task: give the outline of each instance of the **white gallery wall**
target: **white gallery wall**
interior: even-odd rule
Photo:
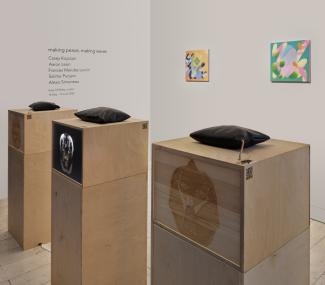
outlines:
[[[325,220],[325,136],[323,124],[325,120],[324,107],[325,79],[325,36],[323,29],[325,22],[323,1],[281,0],[265,1],[254,0],[240,1],[202,0],[151,0],[75,0],[63,1],[35,0],[23,1],[13,0],[3,2],[0,11],[1,66],[0,71],[1,92],[0,97],[0,198],[7,197],[7,110],[11,108],[24,107],[37,100],[51,100],[63,106],[81,109],[101,105],[112,106],[122,109],[136,117],[149,118],[151,109],[151,128],[153,141],[184,136],[197,129],[220,124],[236,124],[260,130],[276,138],[305,142],[311,144],[311,190],[312,217]],[[75,48],[106,49],[108,54],[103,57],[84,58],[82,63],[91,67],[91,73],[82,77],[82,85],[73,96],[50,97],[48,93],[48,63],[48,48]],[[270,42],[278,40],[310,39],[312,43],[312,84],[297,84],[271,83],[269,77]],[[210,49],[210,83],[185,83],[184,78],[184,52],[189,49]],[[151,72],[150,67],[150,49],[151,53]]]
[[[109,106],[121,109],[136,117],[149,119],[150,109],[150,0],[76,0],[62,1],[35,0],[23,1],[14,0],[1,3],[0,16],[0,30],[1,56],[0,79],[1,86],[0,103],[0,174],[0,198],[7,197],[7,109],[26,107],[31,103],[40,100],[54,101],[62,106],[71,107],[80,109],[101,106]],[[79,59],[82,67],[89,67],[91,72],[80,75],[80,83],[74,95],[68,95],[53,97],[49,96],[49,71],[48,48],[95,49],[107,50],[107,54],[103,56],[84,56]]]
[[[312,217],[325,221],[325,114],[324,110],[325,102],[325,19],[324,15],[325,5],[324,1],[282,0],[265,1],[257,0],[235,1],[207,0],[153,0],[151,6],[151,73],[152,78],[151,93],[151,127],[153,141],[186,136],[192,131],[206,127],[224,124],[235,124],[255,129],[266,133],[275,138],[311,143],[311,195]],[[312,41],[312,84],[270,83],[270,43],[279,40],[301,40],[306,39]],[[210,49],[210,83],[187,83],[184,79],[184,51],[193,49]]]

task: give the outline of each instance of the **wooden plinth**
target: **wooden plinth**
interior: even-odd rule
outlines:
[[[152,285],[164,285],[168,284],[173,285],[213,285],[211,284],[226,285],[304,285],[309,284],[310,272],[309,274],[310,258],[310,233],[309,229],[292,240],[264,260],[255,267],[247,272],[243,273],[208,252],[154,224],[153,229],[152,279]]]
[[[74,151],[69,153],[71,161],[62,161],[62,151],[54,146],[52,194],[52,285],[91,285],[114,284],[125,285],[134,284],[145,285],[147,281],[147,156],[148,122],[131,119],[121,123],[115,124],[99,125],[83,122],[79,120],[67,120],[55,122],[53,127],[54,133],[54,144],[58,143],[63,134],[71,148],[73,141]],[[75,163],[81,162],[82,167]]]
[[[41,243],[45,243],[50,242],[51,234],[51,177],[52,135],[51,128],[53,119],[69,118],[73,117],[76,110],[70,109],[62,109],[51,111],[34,112],[26,109],[20,109],[18,110],[9,110],[8,115],[8,187],[8,225],[9,231],[23,249],[29,249],[35,247]]]
[[[238,162],[238,152],[204,145],[197,142],[190,138],[185,138],[153,144],[153,205],[153,224],[165,229],[174,235],[184,239],[201,249],[208,252],[233,267],[239,272],[245,273],[251,270],[286,244],[309,228],[309,199],[310,167],[309,163],[310,151],[308,145],[277,140],[272,140],[245,150],[243,156],[244,162]]]

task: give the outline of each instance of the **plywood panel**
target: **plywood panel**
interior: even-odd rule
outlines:
[[[73,117],[76,110],[70,109],[62,109],[58,110],[48,111],[35,112],[31,112],[25,115],[25,131],[25,153],[36,153],[48,151],[51,151],[52,147],[52,121],[58,119],[62,119],[69,118]]]
[[[21,247],[23,247],[24,235],[24,162],[24,158],[23,154],[19,151],[11,147],[8,147],[8,206],[8,229],[12,236],[14,237]]]
[[[143,285],[147,284],[147,233],[146,229],[147,223],[147,174],[143,174],[83,189],[82,210],[83,215],[82,228],[82,272],[83,280],[82,284],[87,285],[117,284],[122,285],[127,285],[132,284]]]
[[[23,152],[24,150],[24,115],[16,112],[8,111],[8,145],[18,150]]]
[[[155,161],[174,168],[182,166],[190,160],[195,160],[199,167],[205,169],[203,170],[212,176],[216,180],[220,182],[224,182],[231,185],[238,188],[241,184],[240,177],[238,177],[238,171],[241,170],[230,168],[232,167],[220,166],[218,165],[217,161],[206,159],[202,157],[198,157],[189,153],[178,152],[176,153],[172,150],[153,146],[156,156]],[[211,170],[211,165],[213,167]]]
[[[42,153],[37,153],[26,155],[24,157],[24,237],[24,249],[32,248],[37,246],[41,243],[47,243],[51,241],[51,175],[50,171],[51,167],[51,152],[44,152]]]
[[[284,244],[304,231],[309,227],[309,189],[310,179],[309,175],[310,171],[309,164],[309,147],[304,147],[298,150],[283,154],[258,163],[253,164],[253,178],[246,181],[245,190],[244,225],[244,270],[245,272],[257,265],[262,260],[272,254]]]
[[[309,243],[309,229],[297,237],[286,244],[247,273],[243,273],[229,265],[216,258],[207,252],[154,224],[153,229],[152,280],[152,285],[211,285],[281,285],[304,285],[309,284],[309,262],[310,258]]]
[[[45,243],[50,242],[51,233],[51,176],[50,172],[51,166],[51,152],[38,153],[26,155],[13,148],[9,147],[8,166],[8,192],[9,210],[8,214],[9,226],[9,231],[15,238],[22,248],[26,250],[37,246],[41,243]]]
[[[197,158],[191,158],[189,155],[185,156],[181,153],[177,155],[155,147],[154,152],[153,192],[154,202],[154,221],[180,234],[220,256],[240,266],[240,230],[241,216],[240,187],[240,171],[229,168],[223,167],[215,165],[211,162]]]
[[[200,143],[189,137],[172,140],[156,143],[153,145],[155,146],[168,149],[169,151],[173,150],[173,151],[186,153],[203,158],[206,158],[214,160],[216,164],[225,165],[229,167],[238,168],[243,167],[238,162],[238,156],[239,152],[236,150],[231,150],[205,145]],[[287,141],[272,139],[261,144],[257,145],[252,148],[248,148],[244,150],[243,159],[249,159],[255,161],[259,161],[267,159],[288,152],[296,150],[307,145],[304,144]]]
[[[242,278],[241,273],[232,267],[224,263],[212,255],[199,248],[172,234],[156,225],[153,225],[153,232],[152,277],[152,285],[210,285],[240,285]]]
[[[92,128],[96,128],[100,129],[105,128],[108,126],[112,126],[112,125],[116,126],[128,124],[132,124],[142,122],[146,124],[149,122],[145,121],[142,121],[144,120],[134,118],[132,117],[124,121],[115,123],[101,124],[89,122],[84,121],[76,117],[72,118],[59,120],[54,120],[61,124],[75,128],[84,129]]]
[[[102,127],[88,127],[83,129],[83,183],[84,187],[95,185],[138,174],[143,173],[147,171],[148,133],[148,123],[145,121],[136,121],[131,123],[126,121],[125,123],[111,124],[102,125]]]
[[[27,154],[50,151],[52,147],[52,121],[58,119],[65,119],[74,117],[74,113],[78,110],[61,108],[57,110],[35,112],[29,109],[24,109],[8,110],[8,141],[9,145]]]
[[[288,243],[275,253],[247,273],[243,275],[244,283],[246,285],[299,285],[305,285],[309,284],[310,277],[310,250],[309,246],[310,242],[310,231],[309,229]]]
[[[81,219],[82,211],[81,207],[82,203],[82,191],[81,186],[53,170],[52,173],[52,243],[51,245],[52,249],[51,260],[52,264],[51,273],[51,285],[81,285],[81,261],[82,257],[81,246],[82,231],[81,226],[82,221]]]

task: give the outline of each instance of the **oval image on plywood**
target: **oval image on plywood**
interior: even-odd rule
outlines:
[[[216,192],[212,181],[205,172],[200,171],[192,159],[187,165],[177,168],[172,175],[169,202],[169,206],[172,212],[178,229],[181,234],[204,246],[208,246],[211,242],[213,238],[219,223]]]

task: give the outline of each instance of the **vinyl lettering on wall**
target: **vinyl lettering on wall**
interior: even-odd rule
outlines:
[[[108,52],[106,49],[91,49],[57,48],[48,48],[48,88],[49,96],[64,96],[75,95],[78,93],[78,89],[83,83],[87,77],[91,75],[91,73],[99,62],[104,62],[100,57],[106,56]]]

